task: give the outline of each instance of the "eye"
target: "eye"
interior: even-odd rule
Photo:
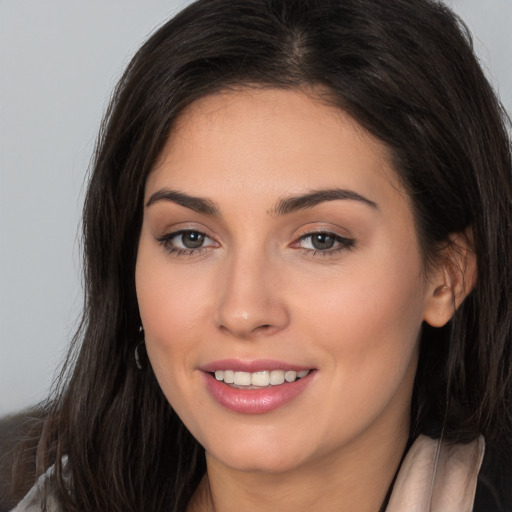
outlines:
[[[352,239],[346,238],[331,232],[317,232],[311,233],[302,236],[295,245],[300,248],[309,251],[313,251],[315,254],[319,252],[327,253],[328,254],[353,247],[356,242]]]
[[[207,248],[216,246],[216,243],[204,233],[196,230],[181,230],[167,234],[157,239],[170,253],[176,253],[179,255],[195,253]]]
[[[170,238],[169,242],[170,242],[176,247],[184,249],[196,249],[202,247],[205,242],[207,238],[205,234],[197,231],[183,231],[183,232],[176,234]]]

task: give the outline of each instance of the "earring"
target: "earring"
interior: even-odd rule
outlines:
[[[145,347],[145,340],[143,336],[143,339],[136,345],[134,353],[135,357],[135,361],[136,365],[139,370],[143,370],[144,369],[144,365],[142,359],[141,354],[139,354],[139,349],[142,347],[146,348]],[[143,333],[143,328],[141,325],[139,328],[139,333]]]

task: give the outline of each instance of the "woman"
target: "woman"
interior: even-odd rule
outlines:
[[[134,57],[117,88],[100,135],[84,213],[86,304],[83,322],[59,393],[48,405],[38,449],[38,474],[45,474],[15,510],[209,510],[348,510],[353,511],[458,510],[506,510],[511,476],[505,472],[511,453],[512,194],[510,149],[501,108],[477,64],[463,27],[446,7],[428,0],[199,0],[158,30]]]

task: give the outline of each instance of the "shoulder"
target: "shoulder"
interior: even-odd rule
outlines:
[[[512,509],[506,507],[499,495],[499,491],[496,490],[493,484],[484,479],[479,479],[474,504],[473,512],[512,512]]]
[[[481,470],[479,475],[474,507],[473,512],[512,512],[512,460],[508,457],[502,455],[508,451],[502,447],[497,448],[490,446],[486,452]]]
[[[46,505],[45,512],[61,512],[61,509],[51,489],[49,479],[53,472],[53,467],[52,467],[44,474],[43,474],[20,502],[16,506],[11,512],[43,512],[43,500]]]

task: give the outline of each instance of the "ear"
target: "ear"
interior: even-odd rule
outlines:
[[[451,319],[456,310],[475,286],[477,278],[477,266],[476,255],[474,251],[472,231],[469,227],[465,232],[450,235],[448,246],[443,250],[438,265],[429,274],[429,280],[427,286],[426,301],[423,320],[433,327],[442,327]]]

